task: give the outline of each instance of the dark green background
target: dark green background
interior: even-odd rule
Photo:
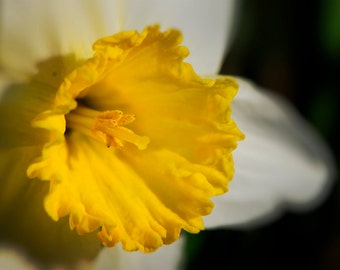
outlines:
[[[330,146],[339,165],[339,141],[337,131],[339,121],[340,43],[340,0],[303,1],[283,0],[244,0],[241,8],[236,37],[222,69],[221,73],[242,76],[253,80],[259,84],[278,92],[287,97],[310,122],[318,129]],[[309,269],[331,270],[340,269],[340,187],[336,180],[335,185],[326,201],[314,211],[299,215],[287,213],[279,220],[261,228],[250,230],[227,230],[205,231],[197,235],[190,235],[186,255],[191,259],[184,269]]]

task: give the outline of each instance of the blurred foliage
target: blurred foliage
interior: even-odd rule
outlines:
[[[340,54],[340,0],[325,0],[320,2],[320,18],[318,32],[319,30],[320,40],[324,50],[330,57],[334,57],[339,62]]]
[[[237,27],[237,33],[232,47],[227,56],[221,73],[246,77],[269,89],[279,92],[292,102],[302,114],[314,125],[329,144],[339,162],[339,141],[337,132],[339,113],[339,80],[338,75],[340,68],[340,1],[336,0],[303,1],[283,0],[244,0],[241,5],[240,18]],[[324,203],[312,211],[302,214],[287,213],[277,221],[262,227],[249,230],[221,230],[205,231],[197,235],[190,235],[187,247],[188,264],[185,269],[250,269],[254,267],[261,269],[306,269],[331,270],[340,269],[340,188],[337,181],[330,194]]]

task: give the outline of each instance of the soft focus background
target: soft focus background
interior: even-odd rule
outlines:
[[[233,46],[227,57],[221,73],[241,76],[252,79],[259,84],[278,92],[287,97],[298,109],[321,133],[332,149],[339,165],[339,135],[336,131],[338,127],[340,114],[339,90],[340,76],[340,0],[299,1],[289,0],[244,0],[241,6],[239,22]],[[336,182],[327,200],[315,210],[301,215],[287,213],[276,222],[260,228],[245,231],[231,230],[206,231],[189,237],[189,243],[187,247],[187,255],[190,260],[185,269],[250,269],[254,268],[265,269],[314,269],[331,270],[340,269],[340,185]]]

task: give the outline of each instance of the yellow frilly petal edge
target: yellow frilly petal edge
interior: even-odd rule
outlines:
[[[142,33],[129,31],[99,40],[94,45],[94,56],[66,76],[56,95],[54,107],[41,113],[33,122],[34,126],[50,131],[50,138],[44,146],[41,156],[29,166],[27,173],[29,177],[50,181],[50,190],[45,199],[45,210],[56,221],[68,214],[71,229],[75,228],[79,234],[98,231],[98,236],[106,246],[113,246],[120,242],[125,250],[153,251],[165,244],[169,244],[178,239],[181,229],[194,233],[204,229],[202,216],[210,213],[213,207],[211,197],[226,192],[233,175],[233,164],[231,152],[237,147],[237,142],[244,137],[231,118],[230,104],[237,91],[237,84],[232,78],[222,78],[215,80],[205,80],[196,75],[191,66],[182,60],[188,55],[188,50],[178,44],[183,40],[178,30],[160,32],[158,26],[147,27]],[[108,148],[87,134],[73,130],[68,130],[65,115],[76,109],[79,102],[97,110],[119,109],[136,115],[136,121],[129,126],[133,131],[150,137],[150,144],[143,152],[127,142],[122,148]]]

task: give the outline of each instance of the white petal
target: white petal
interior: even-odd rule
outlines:
[[[106,248],[102,250],[99,256],[92,266],[94,270],[104,270],[108,269],[123,270],[137,270],[141,269],[156,270],[162,269],[163,270],[173,270],[180,269],[183,252],[184,240],[183,235],[179,240],[172,244],[167,246],[164,246],[152,253],[130,252],[123,251],[120,246],[113,248]]]
[[[118,0],[114,1],[101,0],[97,1],[67,0],[50,1],[42,0],[21,0],[15,1],[9,0],[1,1],[0,48],[0,68],[8,72],[25,74],[34,70],[35,64],[41,60],[56,56],[63,54],[74,53],[79,56],[92,55],[91,48],[94,41],[100,37],[109,35],[120,30],[119,28],[121,17],[123,13]]]
[[[146,25],[160,23],[163,29],[176,27],[181,30],[184,36],[184,45],[188,47],[191,53],[187,61],[192,64],[197,73],[204,74],[210,74],[217,73],[220,69],[226,49],[228,49],[232,40],[233,29],[234,21],[236,17],[236,8],[239,1],[231,0],[169,0],[165,1],[149,0],[130,0],[127,9],[127,14],[125,28],[136,28],[140,30]]]
[[[229,193],[215,198],[215,208],[212,214],[205,219],[206,227],[229,226],[253,226],[265,223],[280,215],[286,209],[297,211],[308,210],[318,205],[326,195],[334,177],[334,162],[330,152],[320,136],[313,129],[290,105],[281,98],[271,93],[259,88],[255,85],[238,77],[240,88],[233,104],[233,116],[241,130],[245,133],[246,139],[239,143],[239,147],[234,151],[235,169],[235,176],[230,185]]]
[[[21,254],[17,251],[13,249],[6,247],[0,247],[0,269],[13,270],[38,270],[38,267],[35,266],[30,262]]]
[[[92,1],[74,0],[70,1],[66,0],[51,1],[41,0],[22,0],[16,1],[6,0],[1,2],[0,49],[0,69],[22,76],[28,73],[32,73],[37,62],[55,56],[73,53],[81,57],[87,57],[91,55],[91,47],[94,41],[101,37],[113,34],[119,31],[130,29],[142,30],[146,25],[160,23],[165,28],[176,27],[184,31],[185,43],[191,50],[190,60],[199,73],[213,73],[218,71],[222,62],[226,45],[230,43],[230,35],[236,7],[235,0],[189,0],[185,1],[177,0],[162,1],[148,0],[132,0],[128,1],[118,0],[106,0]]]

